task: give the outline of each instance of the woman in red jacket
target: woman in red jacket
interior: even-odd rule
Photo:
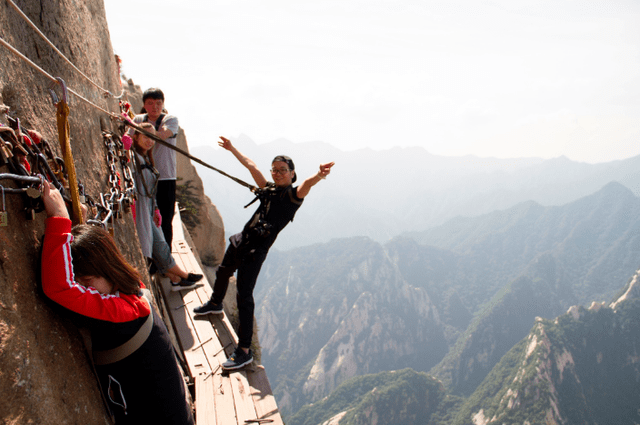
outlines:
[[[42,284],[45,295],[67,309],[80,315],[83,324],[91,330],[93,355],[101,386],[117,424],[194,424],[193,416],[186,399],[184,383],[167,330],[159,316],[142,295],[141,290],[144,286],[137,271],[125,260],[108,232],[97,226],[80,225],[73,228],[63,199],[59,191],[45,181],[43,198],[47,215],[42,261]]]

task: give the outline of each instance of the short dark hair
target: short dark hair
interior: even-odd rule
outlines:
[[[140,287],[141,277],[137,270],[127,262],[117,247],[109,232],[98,226],[84,224],[73,227],[71,233],[74,238],[71,244],[71,251],[74,276],[79,277],[92,276],[105,278],[116,290],[126,294],[138,294]]]
[[[158,88],[148,88],[143,94],[142,100],[144,104],[147,98],[148,99],[158,99],[163,101],[165,100],[163,92]]]
[[[290,170],[294,171],[295,170],[295,166],[291,158],[285,155],[278,155],[273,159],[272,164],[275,162],[284,162],[288,165]],[[292,180],[292,183],[296,181],[297,179],[297,173],[294,173]]]

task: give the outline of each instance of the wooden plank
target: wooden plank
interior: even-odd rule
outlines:
[[[214,396],[216,411],[216,417],[218,425],[238,425],[239,423],[236,416],[236,409],[233,396],[233,391],[231,387],[231,381],[220,373],[213,374]],[[243,421],[241,425],[245,425]]]
[[[197,333],[199,341],[210,341],[202,346],[210,362],[211,366],[214,369],[227,358],[211,361],[216,355],[222,351],[222,356],[225,356],[224,350],[217,332],[212,325],[211,320],[211,316],[196,316],[193,312],[193,308],[200,305],[209,300],[212,290],[205,277],[205,281],[204,285],[188,291],[178,291],[182,296],[185,311],[192,323],[193,330]],[[181,260],[183,255],[179,255]]]
[[[200,350],[192,350],[193,347],[203,342],[198,337],[197,333],[193,328],[193,324],[187,310],[188,304],[186,306],[182,297],[176,292],[172,292],[170,287],[171,285],[168,277],[159,279],[161,289],[163,292],[168,313],[170,314],[172,323],[187,364],[191,377],[194,378],[198,375],[204,373],[209,373],[212,368],[205,354]]]
[[[221,356],[225,356],[225,359],[233,353],[238,343],[237,335],[235,333],[225,313],[224,315],[210,315],[209,319],[218,336],[221,346],[225,348],[224,353],[220,353]]]
[[[249,384],[251,387],[251,394],[257,415],[257,419],[271,419],[274,425],[285,425],[280,414],[268,380],[265,369],[261,364],[254,367],[254,371],[246,373]]]
[[[172,253],[191,253],[191,249],[184,239],[175,240],[175,238],[172,243]]]
[[[242,370],[234,371],[228,374],[228,380],[230,381],[236,412],[236,416],[239,424],[244,424],[249,420],[256,419],[257,415],[251,394],[251,389],[246,376],[246,371]]]
[[[194,316],[193,309],[209,300],[213,289],[205,277],[202,285],[191,290],[172,292],[168,279],[163,279],[162,288],[176,331],[189,366],[193,370],[196,387],[196,425],[245,425],[247,420],[266,419],[271,420],[274,425],[284,425],[263,366],[252,366],[238,371],[230,372],[222,371],[221,364],[231,355],[238,343],[238,338],[226,314],[218,315]],[[172,247],[172,254],[177,264],[186,271],[203,274],[201,266],[185,239],[179,212],[177,210],[173,220],[174,236]]]
[[[174,216],[172,222],[173,236],[172,240],[184,240],[185,236],[183,231],[181,218],[178,204],[176,201],[174,212]]]
[[[214,392],[214,379],[210,376],[200,375],[195,378],[196,392],[195,408],[196,412],[196,425],[217,425]]]
[[[193,271],[197,273],[200,273],[202,269],[201,269],[200,265],[192,251],[190,246],[187,244],[185,240],[174,240],[172,250],[172,254],[181,254],[181,260],[183,261],[184,265],[186,271]]]

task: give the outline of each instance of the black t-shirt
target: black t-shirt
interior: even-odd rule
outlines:
[[[293,219],[303,200],[297,196],[297,187],[290,186],[282,188],[275,186],[272,182],[268,184],[264,191],[264,195],[260,200],[261,204],[243,229],[243,238],[246,238],[253,247],[267,250],[272,246],[281,230]]]

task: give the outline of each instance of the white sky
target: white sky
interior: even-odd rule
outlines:
[[[384,149],[396,146],[421,146],[433,154],[550,158],[564,155],[575,161],[600,162],[640,155],[640,2],[636,0],[311,0],[182,0],[104,0],[114,51],[123,59],[123,72],[144,90],[155,85],[165,92],[167,110],[178,117],[191,147],[207,144],[216,145],[217,135],[236,137],[243,133],[260,144],[284,137],[293,142],[324,141],[345,151],[363,148]]]

